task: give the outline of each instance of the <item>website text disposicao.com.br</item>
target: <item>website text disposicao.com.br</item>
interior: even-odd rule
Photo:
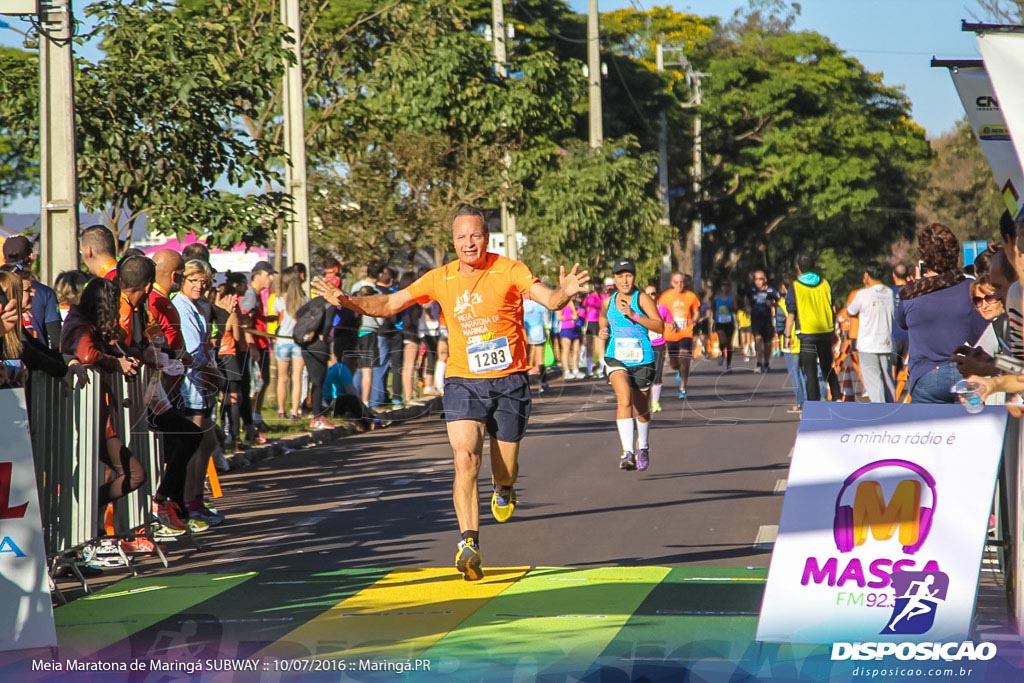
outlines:
[[[994,643],[986,642],[976,644],[970,641],[943,643],[895,643],[891,642],[859,643],[833,643],[830,657],[834,661],[866,662],[853,667],[852,677],[864,679],[884,679],[909,677],[953,679],[958,678],[970,678],[974,673],[975,668],[971,663],[989,661],[997,655],[997,647]]]

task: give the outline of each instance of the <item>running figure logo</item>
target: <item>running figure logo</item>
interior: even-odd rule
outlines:
[[[897,571],[892,574],[892,583],[896,596],[894,608],[889,622],[880,634],[923,634],[932,628],[939,604],[945,601],[949,583],[948,575],[941,572],[903,572]]]

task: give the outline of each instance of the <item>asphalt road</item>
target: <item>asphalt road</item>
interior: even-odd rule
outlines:
[[[655,416],[651,439],[651,466],[645,473],[618,470],[619,447],[614,420],[614,394],[602,379],[552,383],[552,391],[537,399],[521,453],[518,508],[511,522],[499,525],[489,516],[489,465],[481,470],[482,546],[485,567],[540,566],[582,567],[652,565],[766,566],[769,560],[771,534],[781,509],[781,494],[799,418],[786,412],[793,399],[780,358],[774,371],[766,375],[753,374],[750,363],[737,362],[733,373],[725,375],[714,361],[696,362],[687,399],[677,400],[675,375],[667,370],[662,412]],[[439,414],[372,433],[348,437],[321,447],[295,451],[222,476],[224,496],[215,503],[228,517],[228,523],[198,538],[202,551],[171,549],[171,572],[334,569],[370,567],[451,567],[459,534],[451,502],[452,458]],[[145,574],[154,563],[148,560],[139,567]]]

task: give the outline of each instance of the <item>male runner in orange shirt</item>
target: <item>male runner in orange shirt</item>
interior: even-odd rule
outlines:
[[[403,290],[391,294],[351,298],[322,278],[316,278],[311,285],[328,301],[368,316],[389,317],[416,303],[439,302],[449,330],[449,355],[443,401],[449,439],[454,453],[455,474],[453,500],[462,536],[456,556],[456,566],[468,582],[483,578],[479,548],[479,497],[477,485],[485,435],[489,435],[493,486],[490,511],[499,523],[509,520],[517,503],[514,487],[518,472],[518,452],[530,412],[531,401],[528,379],[527,339],[523,321],[523,296],[527,296],[551,310],[560,310],[590,280],[586,271],[578,272],[578,263],[567,273],[560,267],[559,287],[553,290],[541,283],[524,263],[487,252],[488,234],[484,212],[474,207],[462,207],[453,219],[453,239],[457,260],[434,269]]]
[[[673,321],[671,325],[666,325],[664,332],[666,343],[666,349],[671,367],[677,371],[677,378],[679,383],[678,398],[685,399],[687,395],[686,389],[692,357],[694,329],[700,315],[700,300],[692,290],[692,278],[677,272],[671,276],[671,288],[662,293],[658,300],[658,304],[665,306],[671,313]]]

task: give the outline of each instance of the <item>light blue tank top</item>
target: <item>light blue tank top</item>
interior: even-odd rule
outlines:
[[[606,357],[614,359],[626,366],[635,366],[653,363],[655,354],[646,328],[627,319],[618,309],[616,305],[616,298],[620,293],[615,291],[610,299],[606,316],[609,322],[610,336],[607,342]],[[631,310],[647,318],[645,313],[640,309],[638,301],[640,291],[636,290],[632,295],[630,303]]]

